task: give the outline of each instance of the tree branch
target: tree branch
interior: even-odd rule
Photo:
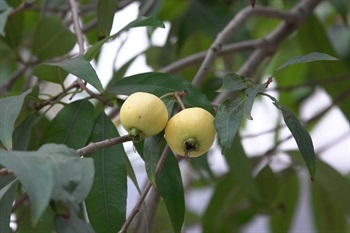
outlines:
[[[174,73],[186,67],[203,61],[207,54],[207,51],[203,51],[189,56],[172,63],[165,67],[164,67],[158,71],[160,72],[169,73]],[[218,52],[218,55],[224,55],[231,54],[235,52],[240,52],[250,50],[252,50],[262,45],[264,42],[261,38],[256,40],[244,41],[231,44],[227,45],[224,45],[221,50],[221,51]]]
[[[302,0],[290,11],[298,20],[295,22],[291,23],[287,21],[283,21],[278,27],[264,38],[265,42],[263,46],[258,47],[250,56],[247,61],[243,64],[237,73],[241,75],[250,76],[262,63],[265,58],[274,54],[278,48],[279,45],[291,34],[303,23],[312,12],[317,5],[321,0]],[[231,92],[227,92],[223,93],[220,93],[213,102],[215,104],[220,104],[224,100],[230,96]],[[202,80],[198,79],[197,86]]]
[[[236,29],[240,26],[250,17],[255,15],[275,18],[282,19],[289,22],[297,21],[296,16],[292,14],[287,12],[264,7],[260,7],[252,8],[249,6],[240,11],[227,25],[224,29],[220,32],[208,51],[204,60],[201,66],[193,79],[192,84],[197,87],[199,86],[202,80],[209,71],[212,64],[216,57],[222,49],[223,45]]]
[[[77,151],[80,156],[84,156],[87,154],[92,153],[99,149],[104,148],[106,148],[129,141],[133,140],[127,135],[119,137],[113,138],[112,138],[97,142],[93,142],[86,146],[82,148],[77,150]]]

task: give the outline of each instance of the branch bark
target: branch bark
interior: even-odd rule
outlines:
[[[298,20],[294,22],[284,21],[273,31],[264,38],[264,45],[254,50],[246,62],[240,68],[237,73],[241,75],[250,76],[262,63],[266,58],[273,55],[277,50],[280,44],[291,34],[298,29],[298,28],[308,17],[312,13],[315,8],[320,2],[320,0],[302,0],[290,11]],[[215,104],[219,104],[230,96],[231,92],[226,92],[224,93],[220,93],[213,102]]]

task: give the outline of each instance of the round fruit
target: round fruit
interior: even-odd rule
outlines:
[[[190,157],[196,157],[201,155],[208,151],[214,142],[215,136],[214,117],[207,111],[201,108],[195,107],[185,109],[175,115],[169,120],[165,129],[165,137],[167,142],[169,146],[175,153],[183,156],[187,154]]]
[[[128,97],[121,107],[120,112],[120,121],[122,125],[128,132],[130,137],[131,137],[136,141],[140,141],[147,137],[152,136],[162,131],[165,127],[167,123],[168,119],[168,112],[166,107],[160,98],[152,94],[143,92],[136,92]]]

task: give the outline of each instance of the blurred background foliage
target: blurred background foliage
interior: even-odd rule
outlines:
[[[182,171],[186,208],[183,232],[240,232],[257,217],[266,216],[269,232],[287,232],[293,230],[298,208],[302,195],[310,195],[311,219],[304,219],[305,223],[311,224],[316,232],[350,232],[350,174],[342,174],[321,159],[317,158],[317,175],[312,183],[305,174],[306,168],[298,150],[280,150],[281,119],[278,119],[273,130],[274,145],[268,152],[262,151],[260,155],[248,156],[243,146],[240,136],[236,137],[230,152],[225,154],[226,169],[218,173],[211,167],[210,156],[206,155],[192,160],[190,169]],[[330,110],[339,107],[349,127],[350,112],[350,26],[349,2],[345,0],[326,0],[320,2],[314,11],[302,25],[280,45],[274,54],[267,56],[258,69],[252,71],[249,78],[256,83],[262,83],[281,64],[296,55],[317,52],[325,53],[340,59],[336,62],[319,62],[302,64],[288,67],[275,75],[272,89],[277,93],[279,101],[290,108],[300,118],[303,104],[318,90],[324,90],[333,102],[320,113],[315,113],[312,118],[304,119],[308,130],[312,130]],[[112,24],[108,17],[132,4],[138,4],[140,16],[155,17],[171,27],[163,46],[155,45],[152,39],[157,28],[147,27],[148,48],[119,68],[111,67],[113,74],[106,89],[111,91],[103,94],[108,100],[114,94],[128,94],[135,89],[128,89],[128,81],[118,83],[138,56],[145,56],[147,65],[155,71],[163,71],[170,64],[192,55],[207,51],[219,33],[235,15],[250,5],[250,1],[216,0],[176,0],[105,1],[104,6],[99,8],[103,1],[91,0],[78,0],[79,14],[88,49],[100,39],[108,37]],[[73,29],[70,4],[66,0],[44,1],[0,0],[0,92],[1,98],[20,94],[38,84],[42,91],[48,83],[55,83],[66,87],[70,85],[63,81],[68,74],[64,69],[58,75],[56,69],[33,70],[38,64],[64,61],[77,55],[77,40]],[[51,94],[40,91],[38,96],[32,91],[33,98],[26,98],[15,125],[13,150],[37,150],[46,142],[63,143],[74,149],[80,148],[90,140],[103,137],[91,134],[96,119],[96,127],[107,119],[96,110],[94,114],[78,112],[85,121],[78,126],[76,134],[82,138],[64,141],[54,133],[58,129],[50,127],[52,120],[41,112],[35,111],[38,103],[42,105]],[[198,90],[192,90],[195,96],[201,97],[202,93],[211,101],[215,99],[226,75],[237,72],[251,54],[251,49],[240,52],[226,53],[217,57]],[[43,213],[36,227],[31,227],[27,204],[23,204],[23,186],[0,195],[0,209],[10,208],[17,218],[17,232],[49,232],[55,227],[59,231],[59,220],[52,222],[53,211],[50,207]],[[129,232],[173,232],[173,227],[164,200],[155,194],[156,205],[144,206]],[[253,16],[238,28],[226,43],[231,44],[263,38],[278,26],[282,20]],[[294,0],[257,0],[255,5],[289,11],[300,1]],[[202,58],[170,72],[191,82],[202,62]],[[192,205],[193,195],[202,191],[211,193],[198,212]],[[269,162],[281,153],[290,159],[280,168],[276,168]],[[179,83],[169,75],[169,87],[184,87],[188,83]],[[15,178],[0,178],[1,192]],[[5,206],[7,195],[17,197],[14,206]],[[343,163],[349,163],[350,149],[342,153]],[[100,52],[92,59],[96,64],[104,62]],[[73,103],[91,109],[92,105],[82,101]],[[135,78],[135,86],[150,84],[139,82]],[[106,19],[103,29],[97,24]],[[104,105],[95,104],[95,108],[102,110]],[[206,104],[202,99],[192,103]],[[115,136],[118,132],[110,131],[108,135]],[[187,163],[180,162],[180,168],[186,167]],[[243,120],[241,128],[250,123]],[[143,145],[136,148],[142,154]],[[155,213],[145,216],[153,208]],[[126,220],[118,220],[118,227]],[[98,204],[89,202],[86,207]],[[124,174],[117,173],[111,175],[120,176]],[[117,55],[119,51],[111,51]]]

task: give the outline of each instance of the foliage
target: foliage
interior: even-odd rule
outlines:
[[[261,215],[268,216],[271,232],[286,232],[291,229],[303,183],[309,185],[313,218],[309,220],[318,231],[349,232],[350,201],[350,180],[321,160],[308,131],[313,129],[333,107],[339,107],[346,119],[350,119],[350,41],[349,14],[345,1],[249,1],[212,1],[199,0],[185,1],[97,1],[93,0],[41,1],[0,1],[0,228],[2,232],[126,232],[128,228],[138,232],[181,232],[194,225],[204,232],[237,232],[249,224],[253,218]],[[204,108],[214,115],[218,142],[217,148],[207,154],[184,163],[189,171],[183,169],[184,158],[174,154],[167,145],[162,132],[134,145],[133,151],[138,153],[145,166],[148,183],[140,185],[128,151],[122,144],[132,139],[125,135],[120,136],[118,113],[125,96],[139,91],[148,92],[162,98],[171,116],[180,110],[181,105]],[[266,152],[261,150],[258,156],[248,156],[243,146],[242,128],[261,116],[255,115],[253,110],[258,98],[269,98],[285,123],[279,121],[271,131],[275,139],[273,147]],[[100,50],[108,43],[117,40],[138,27],[147,28],[149,47],[119,68],[109,67],[114,73],[105,86],[94,65],[105,62]],[[332,103],[323,111],[308,119],[299,120],[303,102],[321,88],[331,97]],[[111,33],[115,15],[131,4],[139,5],[139,16],[115,33]],[[212,193],[203,213],[190,210],[187,198],[191,192],[209,189]],[[126,77],[125,73],[139,56],[145,56],[147,64],[155,71],[135,74]],[[285,151],[279,146],[286,140],[280,136],[283,126],[288,127],[290,137],[294,138],[298,150]],[[170,30],[164,45],[156,46],[151,42],[156,30],[170,24]],[[130,206],[131,212],[127,217],[128,185],[134,185],[140,194],[138,201]],[[222,154],[228,169],[218,172],[211,166],[210,159],[217,158]],[[291,160],[280,169],[276,169],[270,159],[278,157],[282,152]],[[309,172],[310,180],[302,176],[305,171]],[[110,51],[119,59],[117,51]]]

